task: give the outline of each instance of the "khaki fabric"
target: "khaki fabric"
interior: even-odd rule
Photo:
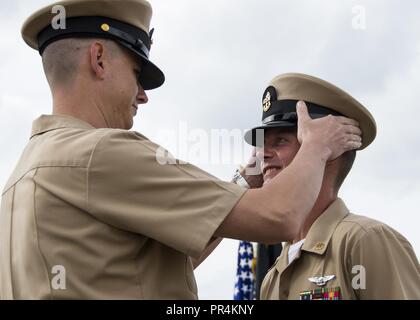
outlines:
[[[56,5],[64,7],[67,18],[87,16],[106,17],[125,22],[144,31],[144,32],[149,33],[152,14],[152,8],[149,2],[144,0],[62,0],[49,4],[38,10],[28,17],[24,23],[21,31],[24,41],[32,48],[38,50],[38,36],[41,31],[50,24],[57,15],[57,11],[53,10]]]
[[[176,165],[161,165],[155,160],[158,146],[139,133],[115,129],[96,129],[77,119],[65,116],[42,116],[34,122],[32,136],[2,194],[0,218],[0,299],[197,299],[197,289],[190,256],[199,257],[215,231],[246,190],[236,185],[221,181],[190,164]],[[54,266],[63,266],[65,270],[65,289],[54,287]]]
[[[342,199],[338,199],[313,223],[298,257],[288,266],[288,252],[290,244],[286,244],[282,253],[263,281],[261,295],[261,299],[300,299],[300,292],[321,288],[308,280],[308,278],[334,275],[335,278],[327,282],[323,288],[332,288],[340,287],[341,299],[420,299],[420,267],[416,256],[410,244],[401,234],[384,224],[369,218],[349,213]],[[355,282],[359,286],[361,273],[359,267],[353,270],[356,265],[365,267],[366,289],[353,289],[352,280],[356,275]]]

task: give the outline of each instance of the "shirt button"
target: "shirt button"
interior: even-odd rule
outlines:
[[[320,251],[324,249],[325,245],[324,243],[320,242],[318,242],[314,247],[315,250]]]

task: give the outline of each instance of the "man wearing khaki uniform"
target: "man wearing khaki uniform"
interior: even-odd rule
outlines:
[[[105,299],[116,298],[139,299],[197,299],[197,291],[193,270],[211,251],[218,237],[229,237],[270,243],[292,239],[315,201],[322,179],[325,162],[362,145],[357,121],[342,117],[314,120],[310,119],[304,106],[299,109],[299,138],[303,145],[293,164],[269,186],[247,192],[235,184],[224,182],[189,164],[161,164],[156,157],[166,152],[139,133],[130,131],[139,105],[147,103],[146,91],[163,85],[165,75],[149,59],[152,33],[149,28],[152,11],[149,3],[143,0],[69,0],[58,2],[66,11],[65,28],[54,26],[53,4],[41,9],[28,18],[21,31],[25,42],[41,54],[44,70],[53,96],[53,114],[40,116],[34,122],[30,139],[2,193],[0,216],[0,299]]]
[[[356,154],[354,150],[345,153],[337,159],[327,162],[321,189],[317,200],[301,229],[293,240],[287,242],[281,254],[266,276],[262,284],[261,299],[337,300],[342,299],[420,299],[420,267],[416,256],[410,244],[401,234],[379,221],[350,213],[343,201],[337,195],[341,185],[351,168]],[[300,148],[296,135],[296,124],[295,101],[302,100],[306,101],[310,116],[316,118],[341,114],[358,120],[362,131],[363,144],[359,150],[366,148],[374,139],[376,134],[376,124],[371,114],[357,101],[344,91],[323,80],[303,74],[284,74],[273,79],[263,95],[263,125],[248,132],[245,138],[251,145],[258,145],[253,138],[255,130],[264,130],[264,148],[256,152],[261,152],[264,185],[269,185],[278,174],[287,168]]]

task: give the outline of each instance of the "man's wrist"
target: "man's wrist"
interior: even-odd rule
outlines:
[[[330,157],[331,157],[332,151],[328,146],[322,143],[319,143],[319,141],[313,141],[306,139],[308,140],[304,140],[301,146],[301,149],[304,150],[309,153],[317,155],[322,161],[327,162]]]

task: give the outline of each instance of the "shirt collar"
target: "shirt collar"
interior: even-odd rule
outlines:
[[[31,138],[37,135],[53,130],[64,128],[91,129],[96,129],[85,121],[69,116],[65,115],[42,115],[34,121],[32,127]]]
[[[304,244],[301,249],[301,250],[310,252],[315,253],[320,255],[324,254],[328,246],[330,240],[337,226],[349,213],[349,211],[345,205],[342,199],[338,198],[317,218],[317,219],[312,225],[308,233]]]

